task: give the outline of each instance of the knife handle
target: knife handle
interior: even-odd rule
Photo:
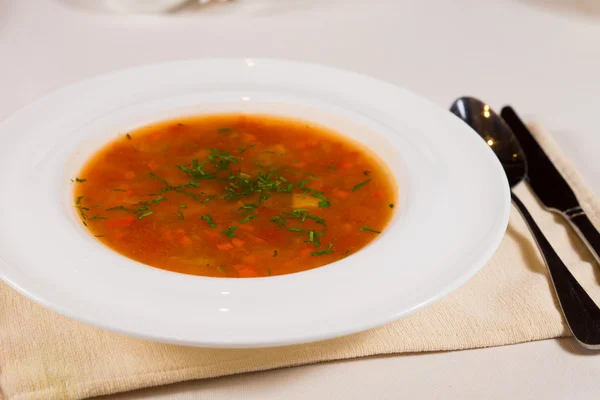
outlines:
[[[600,266],[600,234],[584,212],[579,206],[575,208],[561,214],[569,221],[569,222],[586,245],[598,264]]]
[[[600,350],[600,310],[571,273],[560,258],[546,238],[525,206],[515,194],[511,192],[512,201],[526,222],[544,259],[566,321],[576,340],[583,346],[589,349]]]

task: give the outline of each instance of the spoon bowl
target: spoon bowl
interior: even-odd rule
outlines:
[[[522,181],[526,177],[527,171],[527,165],[524,153],[521,147],[512,131],[504,121],[486,104],[477,99],[470,97],[462,97],[455,101],[451,106],[450,111],[459,117],[475,130],[486,142],[494,152],[500,161],[505,171],[511,187],[513,187]]]

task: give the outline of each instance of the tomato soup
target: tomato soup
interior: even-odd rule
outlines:
[[[151,266],[181,273],[214,277],[263,277],[293,273],[319,267],[352,255],[374,240],[385,228],[392,216],[396,197],[395,183],[384,164],[352,141],[322,127],[292,119],[260,115],[233,114],[190,117],[158,123],[127,133],[99,150],[74,179],[74,204],[83,224],[103,243],[124,256]]]

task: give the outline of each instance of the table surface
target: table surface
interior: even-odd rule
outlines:
[[[510,102],[524,117],[542,120],[595,192],[600,194],[600,163],[595,162],[600,145],[597,118],[600,107],[600,1],[590,0],[247,0],[191,7],[167,16],[128,17],[86,12],[71,6],[81,0],[4,0],[0,2],[0,120],[5,118],[21,107],[52,90],[81,79],[125,67],[168,60],[207,57],[245,56],[282,58],[327,64],[369,74],[417,92],[446,107],[459,95],[473,95],[486,100],[496,109]],[[208,398],[288,399],[323,398],[496,398],[597,399],[600,392],[600,357],[581,350],[570,340],[562,339],[480,350],[378,357],[191,382],[111,396],[112,399],[193,399],[200,394]]]

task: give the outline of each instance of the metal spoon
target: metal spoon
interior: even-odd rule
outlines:
[[[512,201],[526,222],[546,263],[557,296],[564,316],[571,331],[576,340],[584,347],[591,349],[600,349],[600,310],[570,272],[552,247],[524,205],[511,190]],[[451,106],[450,111],[459,117],[476,131],[488,144],[498,157],[505,171],[511,188],[518,184],[527,176],[527,161],[519,143],[513,133],[503,120],[486,104],[474,98],[463,97],[456,100]]]

